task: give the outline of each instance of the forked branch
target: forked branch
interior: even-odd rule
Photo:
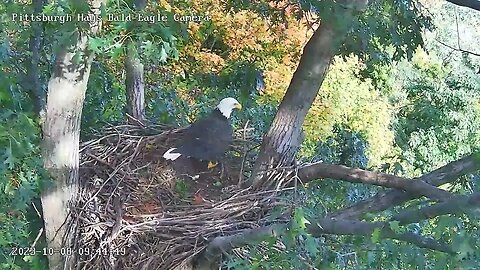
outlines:
[[[437,216],[458,213],[463,213],[475,208],[480,208],[480,193],[478,192],[468,196],[459,196],[450,200],[421,208],[421,209],[402,212],[394,216],[392,219],[400,221],[400,224],[403,225],[413,223],[432,218]]]
[[[368,199],[359,202],[351,206],[330,214],[329,217],[341,219],[357,219],[365,213],[373,213],[382,211],[401,204],[409,200],[420,197],[418,195],[412,194],[399,190],[391,190],[393,191],[381,192]],[[479,153],[474,153],[450,163],[423,176],[418,179],[434,186],[439,186],[453,181],[461,177],[480,170]]]

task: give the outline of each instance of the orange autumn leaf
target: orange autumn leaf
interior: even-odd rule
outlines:
[[[193,204],[196,205],[200,205],[205,203],[206,202],[207,202],[201,195],[198,191],[195,195],[194,193],[193,200]]]

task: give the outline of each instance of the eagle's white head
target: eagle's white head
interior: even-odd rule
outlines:
[[[221,100],[217,107],[222,114],[228,119],[233,109],[240,109],[242,108],[241,104],[235,99],[230,97],[229,98],[225,98]]]

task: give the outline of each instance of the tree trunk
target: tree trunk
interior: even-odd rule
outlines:
[[[33,103],[34,107],[34,111],[41,117],[43,122],[45,103],[45,99],[46,95],[42,87],[42,84],[40,80],[39,64],[40,60],[40,53],[42,41],[42,35],[43,31],[42,26],[42,22],[33,22],[32,25],[32,33],[29,44],[29,49],[31,53],[31,58],[27,66],[27,81],[26,85],[27,87],[28,93]],[[37,14],[41,13],[44,5],[45,5],[45,0],[32,0],[33,10],[36,15]]]
[[[127,104],[127,113],[142,123],[145,121],[145,105],[144,90],[145,86],[144,81],[144,67],[137,55],[133,41],[127,44],[127,49],[125,63],[126,78]],[[135,0],[133,4],[136,10],[141,10],[145,8],[147,4],[148,0]],[[131,22],[129,31],[134,31],[134,22]],[[129,118],[129,123],[133,120]]]
[[[73,267],[71,257],[62,257],[59,251],[63,247],[71,247],[71,228],[68,228],[69,218],[70,201],[75,202],[75,197],[78,193],[79,142],[80,124],[82,109],[93,56],[86,51],[88,38],[87,33],[78,31],[75,45],[60,51],[56,56],[56,60],[51,77],[48,83],[48,88],[45,121],[43,125],[43,152],[44,166],[53,181],[53,185],[49,186],[41,195],[44,223],[48,249],[54,253],[48,257],[50,269],[70,269]],[[89,1],[92,13],[99,14],[99,8],[103,1],[93,1]],[[76,52],[83,52],[85,56],[80,63],[75,63],[73,59]],[[90,29],[93,34],[97,32],[100,26],[99,22],[94,22]]]
[[[132,116],[137,120],[141,122],[145,120],[144,88],[144,67],[140,60],[136,55],[136,53],[133,44],[129,44],[127,48],[127,53],[125,62],[126,78],[127,104],[127,113]]]
[[[275,117],[269,131],[264,137],[260,152],[253,169],[252,179],[254,187],[257,188],[262,185],[268,176],[267,172],[272,170],[275,166],[283,167],[292,165],[295,155],[303,140],[302,125],[326,75],[330,63],[346,34],[353,19],[351,8],[362,9],[366,7],[367,1],[358,0],[356,1],[347,1],[335,10],[335,14],[329,18],[322,19],[321,24],[305,46],[301,59]]]

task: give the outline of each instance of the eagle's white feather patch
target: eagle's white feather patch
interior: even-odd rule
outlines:
[[[179,153],[170,153],[173,151],[177,149],[178,148],[172,148],[170,149],[164,153],[163,158],[167,159],[168,160],[172,160],[172,161],[177,159],[177,158],[181,156],[181,154]]]

